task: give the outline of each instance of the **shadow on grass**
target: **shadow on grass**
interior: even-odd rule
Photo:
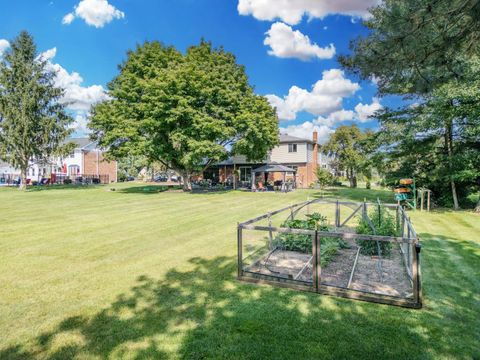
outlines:
[[[133,194],[155,194],[168,191],[175,192],[183,192],[182,185],[138,185],[125,188],[116,189],[116,191],[120,193]],[[224,194],[234,190],[228,189],[197,189],[184,193],[196,195],[201,194],[205,195],[206,194]],[[112,186],[113,190],[116,186]]]
[[[458,297],[458,293],[436,282],[436,295],[441,306],[434,312],[430,309],[414,310],[328,297],[265,286],[258,286],[239,283],[234,279],[235,263],[232,258],[220,257],[213,259],[191,258],[189,271],[170,270],[162,281],[141,275],[129,293],[119,295],[115,302],[91,317],[72,317],[64,319],[52,331],[41,334],[32,345],[14,345],[0,352],[0,359],[28,359],[113,358],[152,359],[165,358],[198,359],[214,358],[271,359],[320,359],[355,358],[436,359],[440,353],[443,357],[471,358],[476,350],[475,337],[464,332],[464,327],[472,331],[479,322],[470,317],[475,316],[474,299],[467,296]]]
[[[133,186],[116,190],[116,191],[120,193],[131,194],[155,194],[167,191],[181,191],[182,187],[178,185],[139,185],[137,186]],[[115,189],[115,185],[110,188]]]
[[[53,185],[31,186],[27,187],[27,192],[49,191],[60,190],[88,190],[100,188],[104,187],[109,185],[102,184],[98,184],[80,185],[70,184],[72,185]]]

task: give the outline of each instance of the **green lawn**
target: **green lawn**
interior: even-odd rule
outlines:
[[[243,284],[236,281],[236,223],[277,208],[318,195],[314,190],[282,194],[232,192],[205,194],[187,194],[175,192],[161,192],[130,183],[116,186],[117,191],[108,191],[111,187],[57,189],[22,193],[12,189],[0,189],[0,359],[69,359],[229,358],[254,359],[339,359],[352,358],[381,359],[480,359],[480,216],[466,212],[410,213],[423,242],[422,264],[425,305],[422,310],[413,310],[293,291],[265,286]],[[343,188],[329,191],[330,195],[358,200],[379,198],[391,201],[392,193],[379,190],[351,190]]]

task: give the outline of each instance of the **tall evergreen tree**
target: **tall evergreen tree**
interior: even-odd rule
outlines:
[[[390,123],[395,119],[400,122],[399,127],[407,126],[413,133],[411,137],[403,137],[397,141],[397,150],[409,148],[409,158],[415,157],[412,153],[417,153],[417,160],[423,162],[434,157],[438,147],[442,145],[442,165],[443,182],[448,183],[454,208],[459,208],[458,190],[459,172],[463,172],[456,162],[456,152],[464,146],[455,135],[463,120],[453,115],[458,99],[451,98],[447,102],[440,89],[450,89],[461,84],[470,82],[472,74],[472,59],[480,52],[480,2],[476,0],[386,0],[371,10],[373,16],[365,23],[370,30],[369,35],[355,40],[350,44],[354,54],[347,56],[341,56],[340,61],[345,68],[365,78],[376,77],[380,95],[394,94],[416,99],[421,105],[422,116],[416,111],[411,111],[408,107],[398,110],[387,109],[387,113],[383,118],[388,125],[381,130],[399,130]],[[442,141],[438,141],[430,137],[434,133],[440,134]],[[428,148],[427,143],[430,147],[432,156],[425,156],[425,152]],[[470,117],[470,122],[478,122],[478,118]]]
[[[3,59],[0,63],[0,158],[21,171],[21,189],[25,188],[28,168],[31,161],[42,162],[67,150],[68,146],[63,144],[64,140],[70,133],[69,125],[74,121],[65,111],[65,104],[59,103],[64,91],[54,85],[54,79],[55,73],[48,68],[47,61],[38,56],[32,36],[25,32],[21,32],[17,38],[11,43],[11,48],[4,54]]]

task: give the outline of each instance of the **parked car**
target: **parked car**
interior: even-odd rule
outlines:
[[[170,179],[170,180],[174,182],[178,182],[179,181],[179,177],[176,175],[172,175]]]
[[[134,181],[135,179],[136,178],[132,176],[128,176],[126,179],[126,181]]]
[[[154,181],[157,182],[167,182],[168,180],[168,179],[167,175],[161,174],[163,175],[159,175],[155,177],[154,176]]]

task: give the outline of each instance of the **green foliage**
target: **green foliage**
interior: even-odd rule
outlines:
[[[312,236],[310,235],[287,233],[281,233],[276,237],[274,245],[286,250],[308,253],[312,253]],[[327,223],[327,218],[318,213],[306,214],[306,219],[300,219],[288,220],[281,225],[288,228],[324,231],[329,231]],[[345,248],[349,246],[342,239],[327,237],[320,238],[321,249],[321,265],[326,266],[337,253],[339,248]]]
[[[55,72],[47,66],[47,61],[38,56],[35,44],[32,37],[26,32],[21,32],[11,44],[11,49],[7,50],[0,62],[0,159],[21,170],[22,178],[22,187],[25,187],[26,174],[30,161],[47,162],[51,156],[65,154],[71,149],[71,145],[65,145],[64,140],[72,131],[68,126],[74,121],[65,111],[65,104],[60,102],[64,90],[54,85]]]
[[[370,235],[393,236],[397,235],[396,225],[394,217],[390,214],[388,212],[386,208],[381,206],[374,206],[374,209],[369,214],[370,219],[375,229],[375,232],[366,219],[361,218],[356,229],[356,234]],[[380,247],[380,252],[382,256],[387,256],[391,253],[392,243],[383,241],[378,242],[369,240],[358,240],[357,238],[356,242],[361,248],[361,253],[365,255],[378,255],[378,247]]]
[[[350,187],[357,187],[357,175],[361,173],[370,174],[370,165],[368,161],[368,154],[370,150],[370,146],[369,139],[373,136],[371,132],[363,132],[355,125],[348,126],[344,125],[337,128],[326,144],[322,146],[322,151],[335,157],[335,164],[338,171],[345,170],[348,179],[350,183]]]
[[[364,23],[370,30],[367,37],[360,37],[351,43],[352,56],[340,56],[340,63],[366,80],[375,77],[381,94],[414,94],[421,95],[429,93],[438,86],[455,79],[463,78],[465,62],[480,51],[480,6],[478,1],[450,0],[385,0],[371,10],[373,16]]]
[[[318,166],[315,170],[315,174],[317,178],[317,183],[319,184],[321,189],[325,188],[327,186],[332,185],[334,181],[334,177],[329,170],[319,167]]]
[[[147,42],[128,52],[127,60],[120,65],[120,74],[107,86],[112,99],[96,106],[93,110],[93,116],[90,125],[94,136],[104,146],[109,148],[109,156],[118,158],[130,155],[141,155],[151,162],[158,161],[180,173],[188,182],[190,173],[203,170],[213,163],[227,159],[231,155],[242,154],[252,161],[261,160],[278,142],[278,123],[275,111],[264,97],[256,95],[248,82],[244,67],[236,63],[235,56],[221,48],[216,49],[203,40],[198,46],[192,46],[183,54],[174,48],[164,46],[158,42]]]
[[[287,233],[282,233],[277,236],[275,245],[276,245],[286,250],[297,251],[308,253],[311,253],[312,249],[312,238],[310,235]],[[328,227],[326,221],[326,217],[318,213],[311,214],[307,214],[305,219],[298,219],[288,220],[283,223],[282,227],[294,229],[299,229],[328,231]]]
[[[401,95],[410,100],[409,104],[399,109],[386,109],[380,117],[381,128],[378,134],[378,149],[373,162],[390,184],[401,177],[415,177],[419,186],[431,188],[436,204],[457,208],[465,202],[469,194],[478,190],[480,175],[480,137],[479,96],[480,5],[479,1],[447,0],[408,0],[402,1],[386,0],[372,10],[372,17],[365,23],[370,29],[366,37],[361,37],[352,42],[353,55],[340,57],[340,61],[344,67],[365,79],[375,77],[381,95],[392,94]]]

